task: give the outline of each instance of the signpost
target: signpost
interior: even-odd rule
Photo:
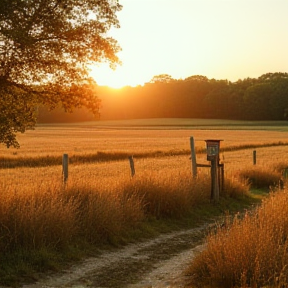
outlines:
[[[219,165],[219,161],[220,143],[223,140],[207,139],[209,140],[205,140],[206,144],[207,154],[207,160],[212,162],[211,163],[211,201],[216,202],[220,201],[219,200],[219,189],[220,191],[219,182],[219,168],[218,170]]]

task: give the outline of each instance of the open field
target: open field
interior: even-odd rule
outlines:
[[[197,163],[207,164],[205,149],[205,139],[222,139],[221,146],[220,161],[225,164],[225,174],[234,175],[239,170],[252,165],[252,151],[257,149],[257,166],[271,167],[277,163],[288,163],[288,133],[282,130],[287,127],[279,128],[278,123],[266,123],[267,126],[253,126],[253,130],[244,130],[245,127],[251,127],[251,122],[237,122],[235,126],[230,123],[230,131],[227,126],[223,131],[223,124],[228,121],[194,120],[170,120],[165,124],[173,125],[187,123],[206,125],[210,123],[213,127],[207,126],[205,130],[198,129],[177,129],[165,126],[161,129],[159,128],[163,121],[150,119],[151,120],[92,122],[69,125],[51,125],[39,126],[35,130],[19,135],[20,149],[0,147],[0,160],[20,162],[31,157],[32,163],[42,155],[39,167],[22,167],[7,169],[0,169],[0,187],[21,187],[21,191],[35,187],[43,186],[62,182],[62,168],[61,163],[63,153],[68,153],[70,158],[76,155],[82,156],[104,152],[110,154],[119,152],[124,154],[124,161],[85,161],[69,164],[69,185],[72,185],[73,181],[85,183],[92,182],[99,186],[99,182],[104,182],[113,185],[130,179],[130,169],[128,160],[125,155],[133,155],[149,153],[153,153],[154,157],[135,158],[136,175],[164,175],[171,178],[184,173],[190,173],[191,169],[189,137],[194,137],[197,154]],[[52,156],[58,159],[57,165],[46,165],[45,159]],[[209,168],[197,168],[200,174],[209,174]],[[169,156],[161,157],[161,152],[167,152]],[[270,147],[261,147],[269,144],[273,145]],[[130,123],[129,130],[124,128]],[[154,130],[156,123],[158,128]],[[240,131],[236,129],[242,127]]]
[[[116,152],[123,152],[131,154],[144,153],[162,151],[162,152],[185,151],[190,149],[189,142],[189,137],[194,136],[196,149],[201,150],[205,149],[205,139],[222,139],[221,147],[225,149],[232,147],[243,145],[260,145],[264,143],[275,143],[279,142],[288,143],[288,122],[251,122],[219,120],[167,119],[148,119],[146,120],[134,120],[89,122],[74,124],[44,125],[40,125],[34,130],[28,131],[24,134],[19,134],[20,149],[0,147],[0,155],[12,157],[35,157],[51,155],[61,155],[65,153],[72,155],[76,155],[103,152],[115,153]]]
[[[274,130],[272,129],[287,131],[287,121],[249,121],[217,119],[178,118],[177,118],[152,118],[148,119],[143,119],[121,120],[116,120],[93,121],[84,123],[88,126],[108,127],[129,128],[134,127],[134,128],[163,129],[171,129],[171,127],[176,127],[182,129],[198,129],[202,130],[209,129],[226,129],[249,130]],[[72,126],[81,124],[83,126],[83,122],[81,123],[71,123]]]
[[[34,251],[32,256],[25,256],[29,263],[39,262],[54,267],[47,259],[52,252],[66,250],[84,245],[99,245],[123,242],[134,237],[151,220],[177,219],[191,215],[191,210],[210,203],[210,177],[208,168],[198,168],[198,179],[192,179],[189,140],[190,136],[194,137],[197,153],[197,163],[208,164],[205,152],[205,139],[222,139],[221,146],[220,161],[225,164],[225,190],[222,196],[242,199],[249,195],[249,184],[240,177],[246,171],[255,170],[252,164],[252,151],[257,149],[257,172],[267,178],[275,172],[276,180],[271,185],[277,185],[282,176],[281,171],[288,166],[288,136],[284,126],[271,125],[245,130],[242,122],[241,130],[237,130],[235,126],[230,130],[222,126],[207,126],[205,130],[198,129],[180,129],[173,127],[150,127],[130,126],[128,130],[123,126],[99,126],[94,123],[81,123],[72,125],[53,125],[39,126],[33,131],[29,131],[19,137],[21,148],[17,150],[1,147],[0,151],[3,162],[19,161],[40,161],[37,166],[0,168],[0,186],[1,192],[0,215],[0,259],[19,261],[23,264],[20,252],[15,256],[12,251]],[[68,153],[69,157],[97,154],[97,152],[114,153],[125,153],[123,160],[114,160],[109,158],[105,161],[70,162],[68,182],[63,186],[61,161],[63,153]],[[143,157],[135,157],[136,176],[131,180],[129,163],[126,155],[139,155],[143,153]],[[2,276],[7,274],[7,268],[3,263],[0,267],[0,280],[4,283]],[[50,164],[44,163],[51,155],[59,159],[59,163]],[[150,156],[144,158],[145,153]]]
[[[114,161],[95,163],[69,164],[69,182],[76,181],[90,182],[92,181],[96,183],[104,181],[111,183],[116,183],[120,181],[126,181],[130,180],[131,175],[129,163],[128,159],[121,161]],[[35,186],[58,182],[62,183],[62,165],[53,166],[32,168],[24,167],[5,169],[0,169],[0,185],[6,186],[7,185],[20,186],[21,190],[30,189],[34,184]],[[134,159],[136,175],[148,175],[152,174],[165,175],[172,178],[182,173],[190,173],[191,169],[191,161],[188,154],[183,156],[159,157],[138,159]],[[253,149],[246,149],[237,151],[227,151],[220,153],[220,162],[225,164],[225,173],[232,175],[238,171],[247,167],[251,167],[253,162]],[[288,146],[273,146],[268,148],[256,148],[257,154],[257,167],[270,167],[274,166],[278,163],[288,163]],[[197,163],[206,164],[210,164],[206,159],[206,154],[197,154]],[[198,173],[207,174],[211,172],[206,168],[198,168]],[[59,158],[61,162],[61,156],[59,153]]]
[[[254,123],[253,129],[244,130],[246,126],[251,128],[253,122],[233,121],[223,130],[223,126],[228,121],[220,120],[196,120],[180,119],[164,121],[164,119],[152,119],[148,120],[118,121],[91,122],[65,125],[48,125],[40,126],[33,130],[19,135],[20,149],[0,147],[0,159],[19,162],[27,158],[36,159],[41,157],[40,168],[26,167],[0,170],[0,183],[12,183],[24,186],[37,178],[43,183],[52,179],[58,179],[62,181],[61,174],[62,170],[61,163],[63,154],[68,153],[70,159],[74,156],[87,156],[103,152],[108,154],[121,153],[132,155],[144,154],[143,158],[135,159],[136,173],[150,173],[159,172],[177,175],[181,171],[187,171],[191,170],[189,137],[194,136],[198,163],[207,163],[205,151],[205,139],[221,139],[221,148],[220,161],[226,164],[226,171],[237,169],[242,166],[252,164],[252,151],[257,148],[257,164],[269,165],[269,162],[288,162],[288,133],[284,131],[288,128],[281,123],[265,122],[266,126],[258,126]],[[125,161],[110,162],[84,161],[69,166],[69,178],[93,179],[98,178],[117,179],[126,179],[130,177],[130,170],[128,160],[124,157]],[[45,157],[52,157],[58,158],[58,165],[45,167]],[[157,157],[164,152],[175,157]],[[172,126],[184,124],[184,129],[176,129]],[[269,144],[273,145],[269,149],[260,146]],[[13,181],[16,172],[20,181]],[[153,157],[145,157],[145,153],[152,153]],[[199,129],[205,124],[206,130]],[[241,150],[234,151],[236,147]],[[192,125],[195,129],[189,129]],[[242,130],[237,130],[240,126]],[[208,171],[204,167],[203,171]]]

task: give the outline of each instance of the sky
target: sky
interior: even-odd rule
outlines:
[[[120,43],[122,51],[117,54],[122,62],[122,65],[117,67],[115,71],[111,70],[106,64],[102,64],[97,67],[93,67],[92,75],[99,85],[105,85],[117,88],[127,85],[131,86],[142,85],[151,80],[154,76],[162,74],[169,74],[175,79],[184,79],[193,75],[201,75],[219,80],[226,79],[232,82],[249,77],[256,78],[268,72],[288,72],[288,0],[118,0],[123,7],[121,11],[117,13],[121,28],[111,30],[109,34]]]

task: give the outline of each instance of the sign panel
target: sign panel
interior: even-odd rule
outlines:
[[[220,150],[220,141],[222,140],[204,140],[206,141],[207,155],[207,160],[210,161],[218,159]]]

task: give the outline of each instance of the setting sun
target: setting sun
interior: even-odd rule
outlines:
[[[128,83],[127,79],[129,75],[126,75],[122,70],[122,74],[121,71],[121,67],[117,67],[117,70],[113,70],[107,66],[102,67],[93,66],[91,69],[90,75],[94,78],[98,85],[103,86],[108,86],[112,88],[120,88],[129,85],[134,86],[129,83]]]
[[[127,86],[136,87],[134,86],[143,85],[151,80],[154,75],[149,71],[146,71],[142,68],[136,67],[137,63],[132,64],[134,65],[129,65],[129,61],[125,61],[122,65],[118,65],[114,70],[110,68],[108,64],[102,64],[98,65],[90,66],[90,76],[95,80],[98,85],[103,86],[108,86],[112,88],[121,88]],[[121,61],[126,56],[120,56]]]

